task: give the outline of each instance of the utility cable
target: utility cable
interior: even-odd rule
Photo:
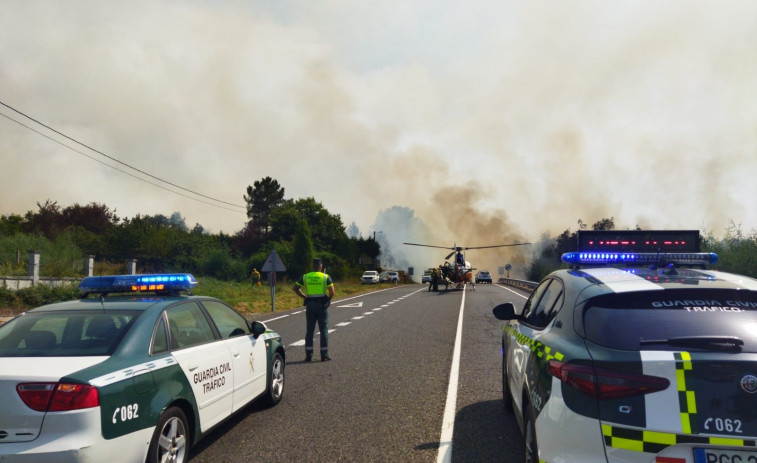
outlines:
[[[161,185],[142,178],[115,166],[110,165],[105,162],[67,145],[33,128],[0,112],[0,116],[4,117],[60,145],[86,157],[94,161],[130,176],[136,179],[165,190],[178,195],[212,206],[235,212],[239,212],[239,211],[202,200],[170,189]]]
[[[182,187],[171,182],[160,178],[130,165],[87,145],[55,129],[0,101],[0,105],[5,107],[49,130],[69,140],[128,168],[154,179],[198,196],[206,198],[217,202],[235,207],[247,209],[241,205],[231,203],[208,196],[186,188]],[[91,159],[97,160],[75,149],[57,141],[50,137],[4,114],[0,114],[9,119],[28,129],[79,153]],[[114,169],[155,186],[159,186],[154,183],[147,181],[108,164],[100,162],[103,164]],[[166,188],[162,188],[176,193],[191,199],[195,199]],[[211,204],[206,202],[197,200],[206,204]]]

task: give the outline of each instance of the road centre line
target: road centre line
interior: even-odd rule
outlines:
[[[462,331],[465,299],[465,286],[463,286],[462,299],[460,307],[458,321],[448,388],[447,399],[444,412],[438,453],[437,458],[437,463],[450,463],[452,458],[452,440],[454,432],[454,423],[456,411],[456,403],[458,388],[460,360],[461,354]]]

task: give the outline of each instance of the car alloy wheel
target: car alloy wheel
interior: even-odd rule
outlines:
[[[171,407],[164,412],[161,416],[152,438],[147,459],[148,463],[184,463],[188,457],[187,453],[189,446],[189,440],[187,434],[188,425],[186,417],[183,411],[177,407]]]
[[[284,391],[285,365],[284,360],[281,354],[277,352],[274,355],[271,364],[268,381],[267,400],[268,405],[272,406],[278,404],[282,399]]]

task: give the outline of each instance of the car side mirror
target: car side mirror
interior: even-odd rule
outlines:
[[[253,321],[250,326],[250,330],[254,338],[257,339],[259,336],[267,331],[267,327],[262,323],[257,321]]]
[[[515,307],[511,302],[507,302],[494,307],[492,311],[495,317],[500,320],[511,320],[519,317],[515,313]]]

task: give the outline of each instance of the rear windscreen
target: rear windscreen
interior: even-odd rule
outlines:
[[[587,340],[609,348],[628,350],[730,350],[736,350],[744,352],[757,352],[757,293],[749,291],[723,290],[693,290],[671,290],[616,294],[609,294],[592,299],[584,309],[583,320]]]
[[[63,311],[59,312],[32,312],[16,318],[0,327],[0,357],[36,357],[95,356],[110,355],[115,349],[138,315],[138,312],[122,312]]]

